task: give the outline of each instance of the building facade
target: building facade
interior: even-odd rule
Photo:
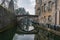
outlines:
[[[35,13],[36,13],[36,15],[38,15],[39,17],[37,18],[37,20],[39,23],[44,23],[44,24],[55,24],[55,25],[60,25],[60,8],[59,7],[60,7],[60,0],[36,0],[36,6],[35,6],[35,10],[36,12]],[[36,40],[58,40],[54,38],[54,36],[51,36],[51,35],[46,39],[45,37],[47,36],[44,37],[44,36],[42,36],[43,38],[41,38],[41,36],[42,34],[46,35],[46,33],[48,34],[47,32],[44,33],[44,32],[43,33],[41,31],[39,32],[40,34],[35,35],[35,38]],[[39,38],[41,38],[41,39],[39,39]],[[45,39],[43,39],[43,38],[45,38]],[[40,37],[38,38],[38,37]],[[42,33],[42,34],[41,33]],[[52,37],[52,38],[51,37]]]
[[[38,19],[39,23],[46,23],[59,25],[60,23],[60,19],[59,21],[60,17],[59,19],[60,15],[60,7],[59,9],[60,5],[60,0],[36,0],[36,6],[35,7],[36,11],[36,15],[39,15]]]

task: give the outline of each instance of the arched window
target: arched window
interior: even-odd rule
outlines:
[[[44,16],[44,22],[46,22],[46,16]]]
[[[46,12],[46,4],[44,4],[44,12]]]
[[[52,20],[52,18],[50,14],[48,17],[48,21],[51,22]]]
[[[48,11],[51,11],[52,9],[52,1],[49,1],[48,4]]]

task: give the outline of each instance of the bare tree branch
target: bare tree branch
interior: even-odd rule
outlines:
[[[5,2],[5,0],[0,0],[3,2],[1,4],[2,6]]]

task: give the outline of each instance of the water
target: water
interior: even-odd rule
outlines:
[[[12,39],[15,40],[34,40],[34,34],[26,34],[18,35],[20,34],[15,34],[14,38]],[[33,26],[29,26],[29,30],[27,31],[30,31],[34,29],[34,27]]]
[[[30,34],[32,35],[28,34],[26,35],[22,34],[24,35],[15,34],[14,38],[12,39],[15,40],[34,40],[34,34]]]

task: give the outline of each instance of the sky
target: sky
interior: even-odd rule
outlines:
[[[19,7],[24,7],[26,11],[30,11],[28,12],[33,15],[35,14],[35,0],[18,0],[17,4],[19,9]]]

